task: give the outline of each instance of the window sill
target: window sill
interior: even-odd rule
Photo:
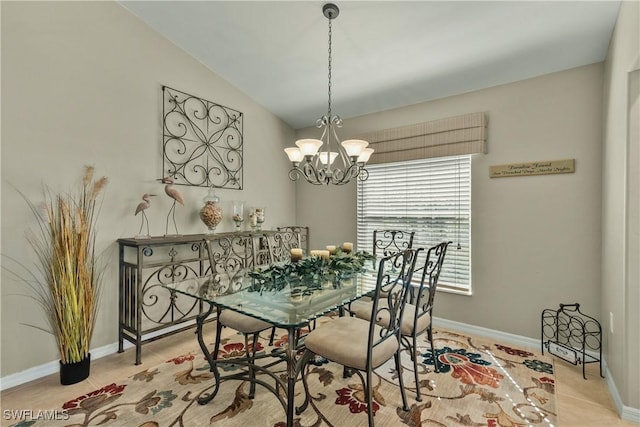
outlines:
[[[471,296],[473,294],[471,289],[463,289],[443,284],[438,284],[437,291],[438,292],[442,292],[454,294],[458,295]]]

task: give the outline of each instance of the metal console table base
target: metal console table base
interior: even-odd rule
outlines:
[[[118,352],[123,352],[125,340],[135,345],[135,365],[141,364],[142,345],[194,327],[198,315],[202,313],[204,308],[202,302],[178,294],[164,287],[163,285],[195,277],[201,277],[212,272],[204,243],[205,239],[216,254],[217,263],[248,267],[262,264],[271,257],[269,246],[267,242],[268,238],[282,232],[266,230],[257,232],[238,232],[155,237],[142,239],[128,238],[118,239],[119,247],[119,339]],[[224,270],[217,273],[224,275]]]

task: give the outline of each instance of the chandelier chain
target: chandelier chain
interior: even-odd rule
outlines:
[[[329,21],[329,25],[328,38],[329,42],[328,49],[328,119],[331,120],[331,89],[332,67],[332,20],[330,17]]]

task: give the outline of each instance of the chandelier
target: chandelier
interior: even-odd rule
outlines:
[[[335,129],[342,126],[342,119],[337,115],[332,115],[331,106],[332,49],[332,22],[339,14],[339,9],[335,4],[330,3],[323,5],[323,14],[328,20],[328,38],[329,42],[328,55],[328,113],[317,120],[316,127],[323,130],[320,139],[301,139],[295,142],[296,147],[290,147],[284,149],[293,166],[289,173],[289,178],[294,182],[301,176],[310,183],[316,185],[344,185],[357,177],[364,182],[368,177],[368,172],[364,167],[374,150],[368,147],[368,141],[356,139],[347,140],[340,142]]]

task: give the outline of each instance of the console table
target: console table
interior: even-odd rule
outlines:
[[[162,286],[211,273],[210,261],[204,244],[205,240],[213,254],[215,274],[221,274],[243,268],[265,265],[289,256],[288,248],[301,245],[299,234],[292,240],[290,234],[280,231],[256,231],[141,238],[118,238],[119,250],[119,343],[118,352],[124,352],[124,339],[136,346],[135,364],[141,364],[141,345],[195,326],[195,317],[203,311],[202,302],[183,296]]]

